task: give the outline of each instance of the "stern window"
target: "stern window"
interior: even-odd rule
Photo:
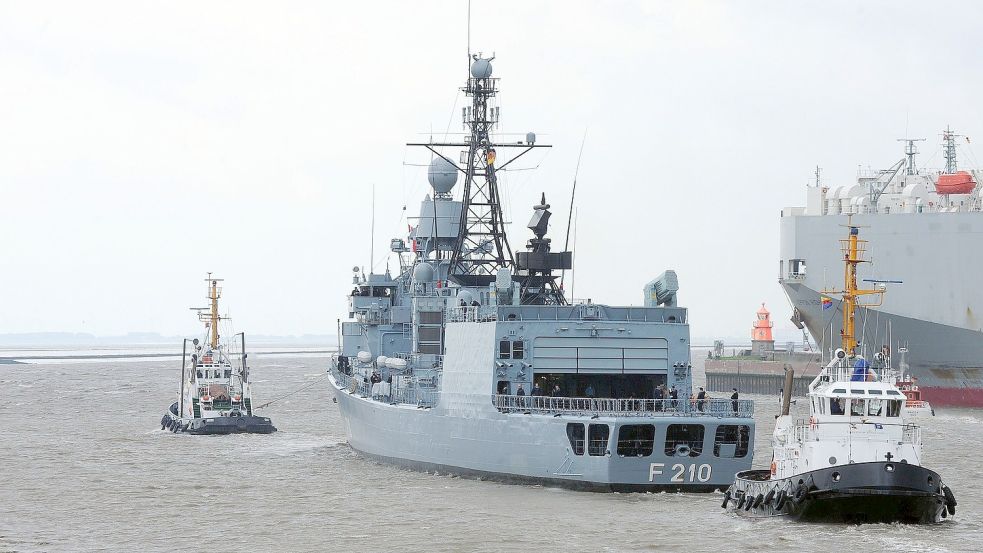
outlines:
[[[605,424],[589,424],[589,438],[588,453],[592,456],[602,456],[608,453],[607,449],[609,436],[609,426]]]
[[[509,359],[511,355],[511,344],[509,340],[501,340],[499,346],[499,358],[504,359]]]
[[[714,448],[714,456],[719,457],[727,457],[742,458],[747,455],[749,449],[750,435],[749,426],[745,425],[721,425],[716,428]]]
[[[580,423],[567,423],[567,434],[572,450],[575,455],[584,455],[585,435],[584,425]]]
[[[684,456],[697,457],[702,453],[705,429],[704,425],[696,424],[672,424],[667,427],[664,452],[666,456]]]
[[[619,428],[617,451],[619,456],[636,457],[646,457],[651,455],[653,451],[655,432],[654,425],[624,425]]]
[[[524,342],[521,340],[517,340],[512,343],[512,359],[523,359],[524,355]]]

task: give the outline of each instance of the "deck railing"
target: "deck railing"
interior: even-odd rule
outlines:
[[[523,412],[543,414],[600,415],[649,417],[656,416],[681,416],[730,417],[749,418],[753,416],[753,402],[749,400],[736,400],[736,411],[734,407],[734,401],[726,399],[689,400],[651,399],[578,398],[537,396],[493,395],[493,405],[501,412]]]
[[[864,423],[858,422],[833,422],[825,421],[820,423],[808,424],[797,424],[792,429],[792,441],[804,442],[811,441],[818,441],[820,438],[819,432],[825,427],[837,426],[842,428],[849,424],[851,430],[857,429],[865,424],[870,425],[875,425],[884,428],[902,426],[902,432],[901,444],[908,444],[919,445],[921,442],[921,429],[917,425],[911,424],[896,424],[898,425],[869,422]],[[829,440],[843,435],[843,434],[831,436],[827,435]]]
[[[372,384],[365,382],[360,374],[350,375],[340,372],[337,368],[331,367],[331,373],[337,385],[350,393],[364,398],[392,404],[406,404],[429,408],[437,405],[439,397],[439,389],[412,381],[407,382],[397,378],[391,383],[382,383]]]

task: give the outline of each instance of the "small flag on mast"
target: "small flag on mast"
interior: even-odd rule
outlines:
[[[832,307],[832,299],[826,296],[821,296],[821,300],[822,310],[826,310]]]

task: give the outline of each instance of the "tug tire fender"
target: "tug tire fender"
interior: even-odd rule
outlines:
[[[724,495],[723,501],[721,507],[722,508],[727,508],[729,502],[730,502],[731,498],[731,494],[730,490],[727,490]]]
[[[800,503],[807,497],[808,489],[805,484],[801,484],[795,491],[793,499],[796,504]]]
[[[775,489],[771,489],[764,497],[763,503],[767,504],[771,503],[774,498],[776,494],[776,493]]]
[[[763,502],[764,496],[763,494],[759,493],[755,498],[752,507],[754,508],[758,508],[761,504]]]
[[[787,493],[783,490],[777,494],[775,502],[775,510],[781,511],[784,507],[787,501]]]
[[[955,515],[957,502],[951,489],[947,486],[943,486],[942,491],[945,498],[945,506],[949,515]]]

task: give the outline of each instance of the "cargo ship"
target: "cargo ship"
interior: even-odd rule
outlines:
[[[959,170],[957,153],[969,140],[948,129],[941,134],[945,168],[932,170],[917,166],[917,139],[904,139],[904,157],[885,170],[859,172],[855,184],[831,187],[822,184],[818,168],[815,181],[807,186],[807,206],[782,209],[779,280],[793,307],[792,322],[801,329],[806,328],[825,350],[840,341],[842,302],[821,291],[837,281],[843,265],[838,252],[827,245],[839,235],[850,216],[854,226],[865,227],[865,235],[876,251],[862,278],[891,288],[882,305],[866,309],[860,314],[862,342],[897,347],[906,342],[909,374],[921,393],[921,398],[936,406],[962,406],[983,407],[983,291],[976,282],[983,269],[983,259],[978,254],[983,246],[983,220],[978,171]]]

